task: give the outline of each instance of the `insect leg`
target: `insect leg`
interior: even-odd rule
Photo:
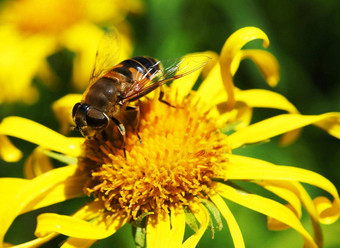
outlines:
[[[125,160],[126,158],[126,147],[125,149],[126,143],[126,131],[125,126],[121,123],[115,118],[111,117],[112,121],[117,125],[117,127],[123,138],[123,149]]]
[[[160,92],[158,100],[163,103],[171,107],[176,108],[175,106],[163,99],[164,95],[164,92],[161,86],[160,88]]]
[[[142,144],[142,140],[139,134],[139,130],[138,130],[140,118],[140,110],[139,106],[127,106],[126,109],[126,111],[132,111],[136,112],[136,121],[133,126],[134,131],[137,136],[139,140],[140,144]]]

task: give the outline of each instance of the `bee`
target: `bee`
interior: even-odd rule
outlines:
[[[209,57],[202,55],[184,57],[180,59],[170,60],[163,64],[158,60],[150,57],[141,56],[128,59],[116,64],[117,57],[119,57],[119,42],[116,32],[111,32],[104,36],[99,46],[96,56],[94,68],[91,76],[89,84],[83,95],[82,100],[74,105],[72,112],[72,116],[75,123],[75,129],[79,130],[82,135],[89,139],[93,138],[100,133],[104,132],[111,122],[115,124],[123,138],[125,143],[126,130],[123,121],[125,111],[139,111],[139,107],[128,105],[139,99],[170,81],[178,79],[191,73],[203,67],[210,59]],[[163,100],[164,92],[160,89],[159,100],[167,105],[172,106],[171,104]]]

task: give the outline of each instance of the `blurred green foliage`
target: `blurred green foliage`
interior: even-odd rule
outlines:
[[[129,20],[134,31],[135,48],[134,55],[147,55],[159,58],[168,58],[179,57],[187,53],[207,50],[220,51],[227,37],[237,29],[246,26],[255,26],[261,28],[268,35],[271,42],[269,49],[277,58],[281,67],[281,81],[274,90],[286,96],[304,114],[316,114],[340,110],[340,83],[339,63],[340,51],[338,47],[340,39],[340,2],[328,0],[271,1],[267,0],[213,0],[209,1],[181,0],[145,0],[145,14],[138,16],[129,16]],[[272,142],[238,149],[235,153],[256,157],[279,164],[290,165],[309,169],[317,172],[328,178],[339,188],[340,180],[340,142],[316,127],[305,127],[299,140],[289,147],[279,147],[277,139]],[[70,84],[72,54],[64,50],[48,59],[50,63],[63,80],[63,84],[53,89],[49,89],[36,80],[34,82],[42,93],[39,102],[32,106],[24,105],[19,103],[1,106],[0,118],[11,115],[18,115],[32,119],[58,131],[58,124],[50,108],[51,103],[67,93],[74,92]],[[266,220],[262,215],[230,203],[233,212],[240,225],[247,247],[302,247],[302,240],[297,233],[291,230],[279,232],[271,232],[266,229]],[[235,78],[235,84],[242,89],[255,88],[268,88],[252,62],[244,61]],[[93,247],[133,247],[130,227],[126,226],[112,237],[98,243]],[[229,232],[224,222],[225,229],[214,234],[216,239],[212,240],[208,230],[198,247],[233,247]],[[339,221],[333,225],[324,227],[325,248],[340,247],[339,237],[340,226]],[[18,218],[13,229],[18,230],[32,226],[39,211],[30,216],[25,215]],[[22,176],[18,169],[22,162],[12,165],[1,163],[0,175],[13,176]],[[269,110],[255,110],[254,120],[259,120],[271,113]],[[34,146],[23,141],[19,146],[28,153]],[[58,205],[50,207],[67,213],[74,211]],[[30,220],[30,225],[19,225]],[[305,218],[306,226],[310,225],[309,220]],[[52,247],[60,241],[44,247]],[[12,236],[16,233],[12,231],[7,235]],[[308,188],[313,194],[313,188]],[[18,242],[22,240],[18,236]]]

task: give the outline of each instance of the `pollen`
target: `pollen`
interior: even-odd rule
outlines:
[[[99,139],[95,140],[86,140],[85,145],[85,158],[80,161],[80,165],[90,172],[90,178],[85,189],[88,194],[103,202],[107,211],[118,212],[135,219],[144,214],[152,212],[168,211],[170,205],[175,204],[188,205],[191,200],[204,199],[213,178],[218,172],[226,161],[226,154],[230,152],[226,137],[216,127],[214,120],[208,118],[208,112],[202,113],[196,104],[192,102],[191,97],[187,97],[173,108],[155,99],[146,99],[140,102],[140,119],[138,130],[141,139],[141,143],[133,130],[128,130],[126,142],[126,159],[121,149],[115,148],[112,142]]]

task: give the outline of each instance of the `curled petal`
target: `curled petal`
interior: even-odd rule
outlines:
[[[331,224],[335,222],[339,217],[340,213],[340,206],[338,210],[336,210],[333,206],[333,204],[328,198],[320,196],[314,199],[314,203],[318,212],[319,217],[319,221],[323,224]]]
[[[228,99],[227,106],[228,104],[228,109],[232,109],[235,102],[234,95],[234,86],[232,76],[237,69],[240,63],[241,57],[239,52],[244,45],[253,40],[258,39],[264,39],[264,45],[266,48],[269,44],[269,40],[267,36],[264,32],[257,28],[253,27],[246,27],[241,29],[240,29],[235,32],[228,38],[223,47],[221,52],[220,59],[221,75],[224,86],[226,91],[228,95]]]
[[[276,86],[280,78],[279,66],[278,62],[275,57],[271,53],[264,50],[252,49],[248,49],[244,50],[240,50],[242,59],[248,58],[250,59],[257,65],[264,77],[269,86],[273,87]]]
[[[229,186],[219,183],[215,183],[214,187],[217,193],[223,197],[248,208],[268,216],[275,218],[291,227],[301,234],[304,239],[305,243],[305,247],[311,247],[316,248],[317,246],[313,239],[306,230],[305,230],[300,222],[293,212],[283,205],[273,200],[266,198],[253,194],[247,194],[243,192],[240,192],[233,188]]]
[[[289,203],[289,207],[296,215],[300,220],[302,214],[301,211],[301,205],[300,200],[297,196],[297,195],[292,192],[288,189],[286,189],[286,188],[276,184],[276,181],[265,181],[257,183],[269,191],[275,194]]]
[[[318,220],[318,214],[315,206],[310,196],[309,195],[300,183],[293,181],[264,180],[261,182],[257,182],[257,183],[281,197],[281,198],[286,200],[290,204],[285,205],[292,210],[300,219],[301,215],[301,206],[300,202],[302,203],[311,219],[313,225],[314,233],[314,239],[318,246],[322,248],[322,234],[320,226]],[[287,225],[275,219],[268,217],[267,223],[269,230],[281,230],[287,228]],[[276,165],[270,164],[266,164],[269,166],[274,166]],[[276,190],[270,190],[274,188]],[[290,195],[293,194],[294,196]],[[270,188],[267,187],[270,186]]]
[[[42,125],[30,120],[24,118],[12,116],[10,117],[4,118],[0,124],[0,135],[6,135],[16,137],[36,144],[46,148],[66,154],[71,155],[75,157],[79,155],[81,151],[79,143],[74,142],[74,140],[68,138]]]
[[[22,152],[15,147],[6,136],[2,135],[0,135],[0,158],[7,162],[15,162],[21,159],[22,155]]]
[[[321,222],[322,219],[330,221],[334,221],[338,219],[340,214],[340,201],[338,193],[334,185],[329,180],[314,172],[299,168],[286,166],[275,166],[268,162],[247,157],[231,155],[230,154],[228,164],[221,177],[225,179],[236,180],[277,180],[307,183],[323,189],[333,196],[334,199],[332,204],[328,205],[329,207],[320,212],[318,217]],[[315,211],[311,207],[309,211],[314,217]],[[309,200],[305,198],[306,202]]]
[[[54,168],[51,162],[49,157],[42,153],[41,147],[40,149],[38,146],[28,158],[25,163],[24,165],[24,169],[25,177],[29,179],[32,179],[44,173],[53,169]]]

